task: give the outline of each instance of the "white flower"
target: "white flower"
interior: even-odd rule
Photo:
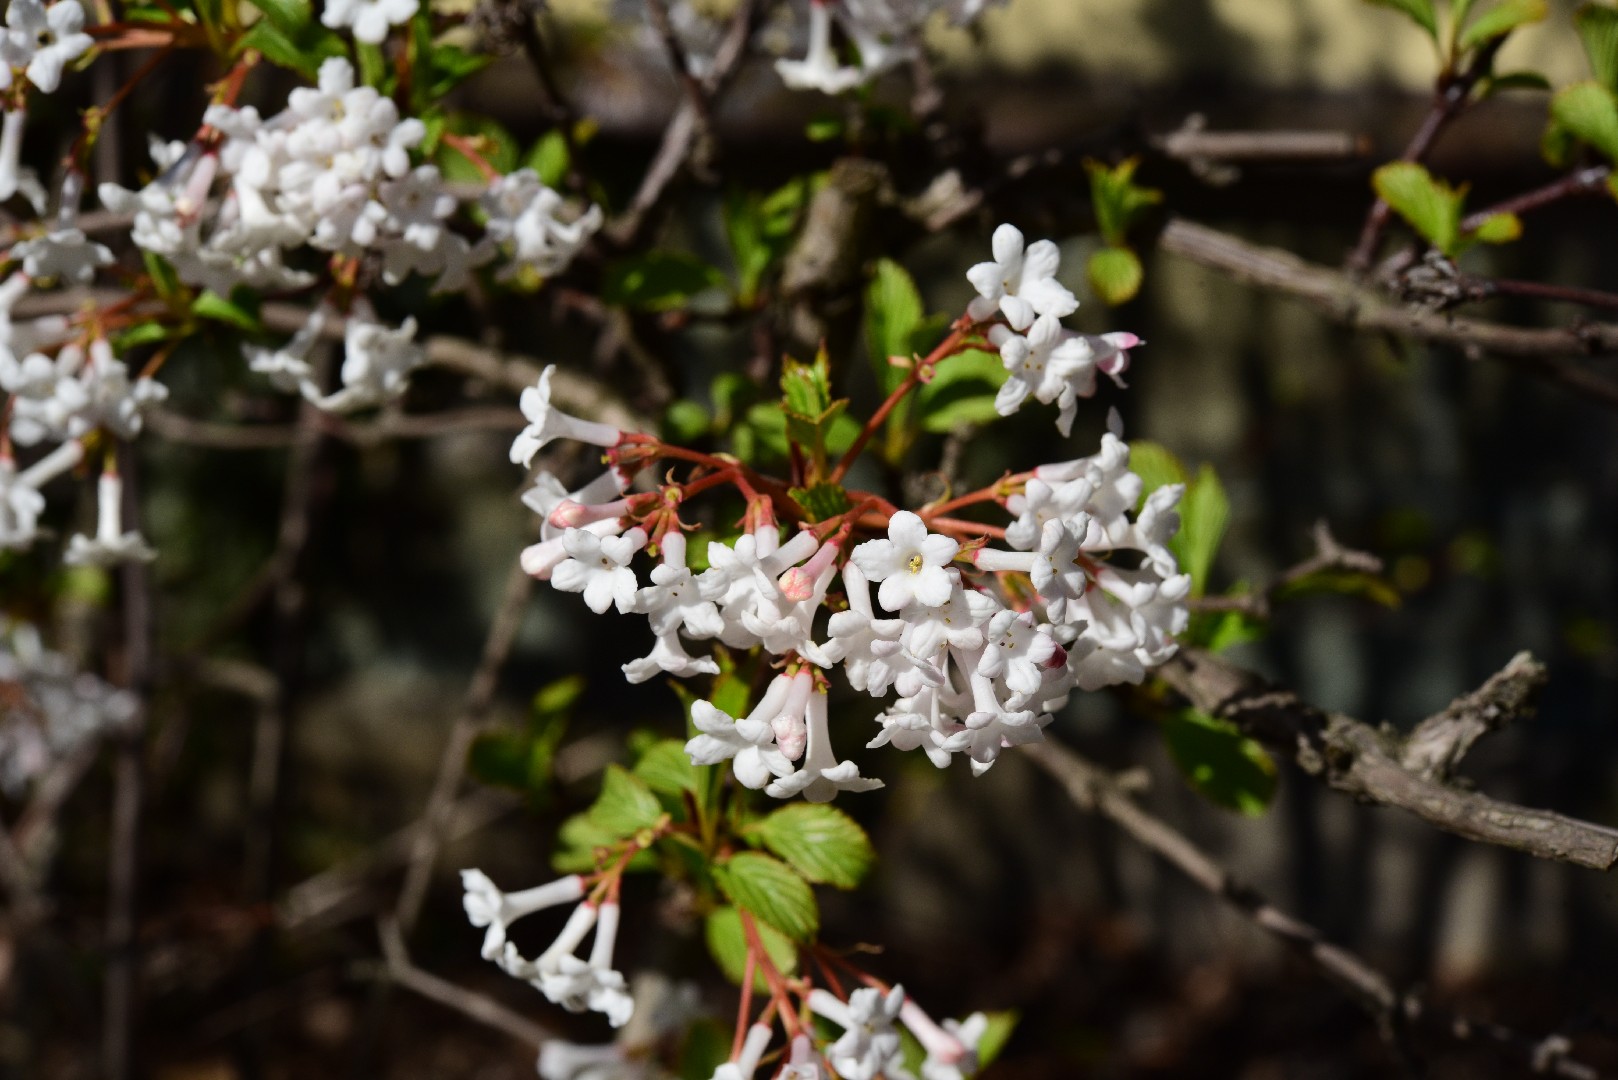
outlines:
[[[407,23],[419,10],[419,0],[327,0],[321,19],[324,25],[333,29],[351,27],[356,41],[378,46],[385,40],[391,27]]]
[[[1073,294],[1054,279],[1061,260],[1059,252],[1053,241],[1041,240],[1025,248],[1023,234],[1013,226],[1004,223],[994,232],[992,247],[995,261],[976,264],[966,274],[979,296],[968,309],[972,317],[981,320],[991,317],[997,306],[1014,330],[1026,330],[1040,314],[1061,318],[1075,311],[1079,303]]]
[[[829,639],[821,651],[826,660],[843,663],[845,675],[853,688],[878,697],[884,695],[892,684],[898,667],[889,661],[900,648],[900,638],[906,624],[901,619],[876,619],[872,608],[867,579],[852,558],[842,569],[842,579],[849,606],[848,610],[832,614],[828,624]]]
[[[969,651],[981,648],[984,638],[982,627],[1003,607],[999,601],[984,593],[963,588],[957,572],[949,571],[952,579],[950,592],[944,603],[931,607],[912,605],[904,610],[903,650],[918,660],[931,661],[945,647]]]
[[[515,438],[510,451],[510,461],[515,464],[531,465],[533,459],[545,445],[557,438],[567,438],[605,447],[615,446],[623,437],[623,432],[607,424],[584,420],[564,413],[552,405],[550,384],[556,365],[547,365],[535,386],[527,388],[522,393],[519,404],[530,424]]]
[[[903,752],[920,748],[937,768],[947,768],[952,759],[952,752],[944,746],[948,735],[953,734],[955,727],[946,722],[940,708],[939,694],[936,687],[924,687],[915,695],[901,698],[876,718],[882,729],[866,746],[873,749],[887,744]]]
[[[662,540],[663,561],[651,572],[652,585],[639,590],[635,608],[648,614],[651,628],[656,636],[653,652],[646,657],[622,666],[630,683],[644,682],[661,670],[683,678],[696,674],[718,674],[718,664],[710,658],[694,658],[686,654],[678,636],[681,630],[697,638],[713,638],[723,631],[723,621],[713,603],[702,598],[694,576],[685,564],[686,539],[678,530],[670,530]]]
[[[344,338],[345,354],[340,373],[343,388],[329,395],[319,396],[311,383],[304,384],[306,396],[320,408],[338,413],[376,406],[403,394],[407,387],[409,374],[425,361],[425,350],[414,341],[417,325],[414,317],[407,317],[397,329],[378,322],[368,302],[357,302],[346,324]]]
[[[308,358],[314,346],[320,339],[327,323],[337,315],[328,302],[323,301],[313,309],[305,323],[283,347],[274,350],[254,345],[244,345],[243,351],[251,371],[265,375],[277,390],[319,394],[313,383],[313,371]]]
[[[569,214],[563,196],[542,183],[533,169],[521,169],[493,180],[480,202],[487,215],[486,231],[490,241],[509,248],[511,263],[496,276],[506,281],[526,267],[544,278],[558,274],[572,262],[603,224],[602,208],[593,204],[581,213]]]
[[[868,540],[853,549],[852,558],[868,579],[880,583],[877,600],[887,611],[896,612],[913,602],[928,606],[939,606],[949,599],[953,583],[945,569],[959,550],[959,542],[939,534],[929,534],[923,519],[909,511],[899,511],[890,518],[887,539]]]
[[[20,109],[6,111],[3,123],[0,127],[0,199],[8,199],[17,192],[22,179],[20,160],[23,134],[26,124],[26,110]],[[0,62],[0,70],[6,71],[9,79],[9,68]]]
[[[43,509],[45,501],[40,489],[52,479],[73,468],[83,457],[83,446],[76,439],[62,444],[28,468],[19,473],[9,455],[0,456],[0,550],[20,550],[29,547],[37,537],[38,516]]]
[[[521,564],[525,572],[541,579],[548,579],[554,568],[569,556],[563,540],[568,527],[552,524],[551,516],[558,507],[566,503],[590,506],[599,504],[623,494],[628,480],[616,468],[611,468],[575,492],[569,493],[555,476],[543,470],[536,475],[533,486],[522,494],[522,502],[541,516],[540,542],[525,548],[521,555]],[[615,535],[623,531],[618,519],[605,519],[589,523],[583,528],[602,536]]]
[[[83,31],[84,13],[77,0],[61,0],[47,8],[38,0],[12,0],[6,14],[7,27],[0,55],[9,66],[26,68],[26,76],[41,92],[52,93],[57,89],[65,66],[93,47],[93,39]]]
[[[777,779],[768,785],[765,792],[775,798],[785,799],[801,793],[809,802],[829,802],[841,791],[863,792],[882,787],[883,781],[860,776],[857,764],[851,760],[838,763],[830,744],[826,694],[817,690],[811,694],[806,710],[807,748],[802,765],[795,773]]]
[[[98,526],[94,540],[82,534],[72,535],[64,560],[68,565],[110,566],[133,561],[149,561],[156,557],[156,552],[148,546],[138,531],[124,531],[122,527],[122,479],[115,473],[103,472],[98,482]]]
[[[96,270],[113,262],[112,252],[101,244],[90,241],[82,230],[75,227],[62,227],[12,246],[11,257],[22,261],[24,272],[33,279],[57,279],[78,284],[87,284],[93,280]]]
[[[793,765],[775,744],[775,736],[771,721],[790,691],[790,679],[779,675],[770,685],[760,702],[746,718],[735,720],[709,702],[700,700],[692,704],[691,719],[699,734],[687,742],[685,749],[695,766],[712,765],[733,759],[733,772],[739,782],[751,789],[762,789],[773,776],[786,776],[792,772]]]
[[[945,1020],[941,1028],[914,1002],[907,999],[900,1011],[901,1020],[921,1044],[927,1055],[921,1070],[923,1080],[964,1080],[978,1071],[978,1047],[988,1026],[987,1017],[982,1013],[974,1013],[963,1021]]]
[[[980,775],[994,764],[1002,748],[1039,741],[1043,738],[1042,727],[1052,719],[1031,709],[1014,707],[1009,700],[1001,700],[992,679],[979,673],[972,673],[970,682],[975,708],[966,716],[964,728],[945,738],[943,747],[950,752],[965,752],[970,756],[973,775]]]
[[[758,1067],[759,1063],[773,1036],[773,1027],[766,1024],[756,1023],[750,1026],[739,1054],[732,1060],[718,1066],[712,1076],[711,1080],[751,1080]]]
[[[1025,336],[1012,335],[1002,327],[994,327],[989,336],[998,343],[1002,362],[1010,375],[997,394],[995,403],[997,412],[1004,417],[1014,414],[1030,394],[1044,404],[1059,403],[1058,429],[1065,436],[1070,434],[1078,399],[1092,397],[1095,390],[1095,363],[1090,343],[1083,335],[1064,333],[1057,316],[1042,315],[1035,319]]]
[[[638,586],[635,574],[629,565],[635,554],[646,544],[647,536],[643,529],[635,528],[620,536],[600,536],[586,529],[574,528],[564,532],[563,542],[568,558],[557,565],[551,574],[551,585],[562,591],[582,593],[587,606],[598,615],[615,605],[621,614],[635,610]]]
[[[831,19],[824,0],[811,0],[809,12],[809,41],[805,58],[799,61],[778,60],[775,65],[777,72],[788,87],[794,89],[811,89],[835,95],[858,86],[865,81],[865,74],[858,68],[844,67],[839,64],[831,44]]]
[[[476,869],[461,870],[464,909],[472,927],[488,927],[481,951],[485,959],[496,960],[504,950],[508,928],[515,921],[539,910],[580,899],[584,893],[584,881],[577,875],[572,875],[532,888],[509,894],[499,890],[485,874]]]
[[[535,962],[524,961],[511,945],[507,945],[502,965],[509,973],[526,978],[551,1001],[572,1012],[595,1011],[604,1013],[613,1027],[621,1027],[630,1019],[635,1005],[621,973],[612,969],[612,959],[620,915],[618,903],[608,901],[597,907],[587,902],[576,908],[562,934]],[[596,935],[588,962],[572,954],[592,926],[596,926]]]
[[[826,1056],[832,1067],[843,1080],[872,1080],[886,1070],[898,1064],[902,1054],[902,1043],[893,1023],[906,999],[902,987],[896,985],[886,995],[871,987],[855,989],[845,1004],[820,987],[810,991],[808,1002],[812,1011],[844,1028],[843,1034],[827,1049]]]
[[[1045,667],[1059,651],[1056,641],[1045,629],[1036,627],[1033,613],[1000,610],[989,622],[985,632],[986,646],[977,667],[978,674],[1003,681],[1010,690],[1026,699],[1039,692],[1043,683]]]

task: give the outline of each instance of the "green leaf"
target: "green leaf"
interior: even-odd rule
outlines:
[[[171,329],[167,325],[157,322],[143,322],[114,335],[112,340],[115,354],[119,355],[138,347],[165,341],[171,336]]]
[[[853,819],[831,806],[823,804],[795,803],[773,812],[756,825],[763,845],[809,881],[845,889],[856,888],[875,860],[875,852],[865,832]]]
[[[913,354],[913,336],[922,323],[924,314],[922,299],[908,272],[896,262],[885,258],[877,261],[865,298],[865,329],[867,348],[879,385],[888,393],[904,378],[905,370],[888,362],[895,355],[909,361]]]
[[[681,252],[654,251],[614,263],[606,269],[602,297],[610,305],[650,311],[666,311],[680,308],[694,295],[725,282],[718,270],[695,256]]]
[[[422,105],[435,103],[473,75],[487,67],[494,59],[492,54],[471,53],[452,43],[433,43],[430,38],[430,30],[424,20],[416,25],[422,26],[423,46],[418,53],[426,58],[425,71],[418,67],[417,81],[415,93]]]
[[[711,912],[705,923],[705,938],[710,952],[721,971],[730,982],[740,985],[744,979],[747,950],[747,940],[740,913],[735,907],[725,906]],[[773,927],[755,918],[754,922],[765,953],[775,967],[785,975],[792,975],[797,971],[798,951],[792,941]],[[768,987],[762,976],[755,974],[754,993],[769,993]]]
[[[685,750],[683,740],[665,739],[655,743],[638,759],[632,774],[641,780],[654,792],[678,798],[685,791],[697,791],[698,774]]]
[[[552,857],[552,866],[558,873],[580,873],[598,869],[598,852],[615,844],[620,838],[601,826],[588,811],[570,817],[563,822],[557,833],[557,848]],[[626,868],[633,873],[656,869],[656,859],[650,850],[641,850],[632,857]]]
[[[977,1060],[980,1069],[986,1068],[1000,1056],[1020,1019],[1020,1014],[1012,1010],[986,1013],[987,1025],[977,1047]]]
[[[753,305],[764,276],[787,248],[797,228],[809,188],[807,178],[790,182],[769,195],[761,197],[756,193],[733,191],[727,196],[723,210],[723,218],[737,271],[738,299],[743,306]]]
[[[546,724],[567,712],[582,694],[587,684],[584,675],[571,675],[552,681],[536,692],[530,703],[531,722],[535,724]]]
[[[554,129],[538,139],[522,161],[523,167],[532,169],[544,185],[553,188],[560,186],[570,168],[570,157],[566,139],[560,129]]]
[[[1425,31],[1436,43],[1439,35],[1438,29],[1437,14],[1432,0],[1365,0],[1369,4],[1398,11],[1407,16]]]
[[[1187,708],[1173,713],[1163,720],[1162,731],[1170,755],[1194,788],[1215,804],[1251,816],[1261,815],[1273,799],[1276,791],[1276,765],[1263,748],[1243,735],[1230,723]]]
[[[1540,141],[1540,149],[1543,159],[1550,165],[1557,168],[1565,168],[1570,164],[1578,147],[1578,142],[1573,133],[1552,118],[1548,122]]]
[[[1193,481],[1189,483],[1179,509],[1182,521],[1181,529],[1175,538],[1175,547],[1179,558],[1181,571],[1192,575],[1192,596],[1201,596],[1206,588],[1210,571],[1228,524],[1229,506],[1222,484],[1211,465],[1204,463]]]
[[[171,264],[159,255],[148,251],[142,251],[142,260],[160,298],[171,301],[183,294],[184,288]]]
[[[260,10],[268,21],[278,29],[288,34],[295,34],[311,23],[313,16],[313,9],[310,0],[252,0],[252,4]]]
[[[1130,453],[1129,468],[1143,479],[1142,499],[1157,489],[1168,484],[1186,482],[1187,476],[1183,465],[1174,454],[1158,443],[1142,440],[1129,443]]]
[[[1140,159],[1131,157],[1112,168],[1090,158],[1083,163],[1090,181],[1093,208],[1104,244],[1118,248],[1126,247],[1126,234],[1144,211],[1162,200],[1162,192],[1137,185],[1132,181]]]
[[[1554,97],[1551,104],[1551,117],[1555,123],[1596,149],[1610,160],[1618,161],[1618,97],[1613,90],[1595,81],[1586,81],[1566,88]]]
[[[1520,26],[1545,19],[1548,13],[1547,0],[1502,0],[1498,4],[1482,13],[1460,32],[1458,39],[1459,48],[1471,49],[1508,34]]]
[[[1275,600],[1280,601],[1312,595],[1333,594],[1360,597],[1388,608],[1398,608],[1402,602],[1401,594],[1389,581],[1380,576],[1355,570],[1331,569],[1316,572],[1286,583],[1275,591]]]
[[[1140,289],[1143,278],[1143,268],[1136,254],[1127,247],[1105,247],[1092,254],[1087,265],[1087,273],[1092,289],[1102,301],[1110,306],[1118,306],[1134,298]]]
[[[1442,181],[1434,179],[1422,165],[1409,162],[1395,162],[1379,168],[1373,175],[1373,185],[1378,195],[1422,236],[1446,255],[1454,255],[1459,244],[1461,212],[1464,199],[1464,189],[1454,189]]]
[[[1266,630],[1265,624],[1239,611],[1217,612],[1217,618],[1208,625],[1208,629],[1199,636],[1210,651],[1221,652],[1238,645],[1260,640],[1264,637]]]
[[[630,836],[643,829],[653,826],[663,814],[662,806],[647,783],[614,763],[606,768],[601,794],[588,812],[592,822],[615,840]]]
[[[719,1068],[729,1060],[731,1045],[730,1030],[716,1020],[697,1020],[688,1029],[680,1049],[677,1074],[680,1080],[710,1080]],[[590,1067],[581,1072],[574,1074],[582,1080],[593,1080],[601,1074]]]
[[[806,364],[787,357],[784,363],[780,381],[786,438],[808,453],[810,464],[809,478],[811,487],[827,472],[830,438],[834,423],[846,415],[847,399],[832,400],[828,358],[823,346],[812,363]]]
[[[226,323],[250,333],[256,333],[262,331],[262,326],[255,315],[242,306],[211,291],[205,291],[194,300],[191,306],[191,313],[199,318]]]
[[[457,112],[446,119],[445,128],[448,132],[481,143],[477,151],[497,173],[506,174],[517,168],[520,153],[518,143],[502,125],[489,118]],[[440,140],[433,157],[447,181],[482,184],[485,180],[483,173],[472,160],[460,151]]]
[[[1487,81],[1487,91],[1491,94],[1502,91],[1515,90],[1530,90],[1541,91],[1550,89],[1549,80],[1541,73],[1530,71],[1515,71],[1492,76]]]
[[[1586,3],[1574,14],[1574,24],[1588,57],[1597,81],[1611,90],[1618,91],[1618,9],[1599,3]]]
[[[768,855],[756,852],[741,852],[714,868],[714,877],[720,888],[731,901],[794,940],[805,941],[811,939],[819,929],[819,908],[808,883],[786,864]]]
[[[1485,219],[1470,235],[1485,243],[1500,244],[1514,241],[1522,235],[1522,223],[1516,215],[1511,213],[1496,213]]]
[[[811,522],[822,521],[846,512],[852,505],[846,491],[840,484],[820,483],[808,488],[792,488],[789,493],[808,515]]]
[[[712,419],[702,405],[689,399],[682,398],[671,402],[665,410],[661,426],[665,439],[680,445],[690,445],[709,433],[712,427]]]
[[[526,732],[503,730],[481,733],[475,739],[468,753],[467,768],[480,783],[537,795],[548,787],[554,758],[554,746],[546,740],[535,739]]]
[[[972,349],[948,358],[939,365],[933,380],[922,387],[916,395],[916,410],[925,431],[940,434],[948,434],[964,426],[982,425],[1000,419],[994,405],[996,392],[1009,376],[998,354]]]

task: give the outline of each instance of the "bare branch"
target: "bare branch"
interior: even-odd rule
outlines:
[[[1323,519],[1316,523],[1313,532],[1316,554],[1286,570],[1261,591],[1237,595],[1200,597],[1192,601],[1193,610],[1202,611],[1238,611],[1258,619],[1268,618],[1277,593],[1309,576],[1329,570],[1345,570],[1374,575],[1382,572],[1383,562],[1373,554],[1344,547],[1334,537],[1327,522]]]
[[[1171,864],[1191,881],[1314,963],[1326,976],[1357,1000],[1376,1020],[1389,1041],[1398,1041],[1415,1021],[1426,1019],[1459,1041],[1486,1040],[1518,1051],[1536,1073],[1587,1080],[1599,1077],[1597,1070],[1568,1058],[1568,1039],[1556,1034],[1538,1040],[1497,1024],[1481,1023],[1437,1009],[1412,992],[1401,994],[1387,977],[1356,954],[1327,940],[1317,928],[1281,910],[1256,890],[1238,880],[1175,829],[1138,806],[1117,778],[1066,748],[1050,740],[1025,747],[1023,753],[1060,782],[1078,807],[1110,819],[1134,840]]]
[[[1618,382],[1602,377],[1580,365],[1557,358],[1618,353],[1618,323],[1587,323],[1568,328],[1519,328],[1473,319],[1452,317],[1401,304],[1340,272],[1308,262],[1289,252],[1262,246],[1177,218],[1166,226],[1159,238],[1160,249],[1230,275],[1235,280],[1301,299],[1334,321],[1357,330],[1382,332],[1458,347],[1469,360],[1492,354],[1526,371],[1581,392],[1609,406],[1618,406]]]
[[[484,1025],[508,1035],[536,1050],[552,1037],[549,1031],[493,1000],[431,974],[414,965],[411,961],[398,925],[391,920],[382,920],[378,929],[388,977],[396,984],[460,1013]]]
[[[1475,841],[1513,849],[1538,857],[1606,871],[1618,863],[1618,829],[1517,805],[1474,792],[1459,791],[1404,767],[1400,737],[1343,715],[1322,711],[1288,690],[1272,687],[1259,677],[1203,650],[1183,649],[1157,673],[1199,711],[1234,722],[1243,732],[1293,759],[1304,770],[1335,789],[1374,804],[1403,809],[1441,829]]]
[[[1447,780],[1472,745],[1483,736],[1499,729],[1531,710],[1534,697],[1547,680],[1547,667],[1526,652],[1520,652],[1499,672],[1492,676],[1478,689],[1459,697],[1442,711],[1421,721],[1405,740],[1400,757],[1402,767],[1424,778],[1439,781]]]

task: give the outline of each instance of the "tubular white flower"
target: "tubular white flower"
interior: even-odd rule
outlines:
[[[1073,294],[1054,279],[1060,264],[1060,253],[1053,241],[1041,240],[1024,248],[1024,235],[1011,224],[1001,224],[993,235],[992,244],[994,260],[973,266],[966,275],[980,296],[968,307],[969,314],[980,321],[991,317],[998,307],[1012,328],[1020,331],[1028,329],[1039,315],[1049,315],[1059,319],[1074,312],[1079,304]]]
[[[860,776],[857,764],[851,760],[838,763],[830,744],[826,694],[817,691],[811,694],[806,710],[807,748],[802,765],[796,772],[773,781],[766,789],[766,793],[775,798],[785,799],[801,793],[809,802],[829,802],[841,791],[863,792],[882,787],[883,781]]]
[[[811,991],[808,1000],[810,1010],[844,1028],[844,1032],[826,1051],[826,1057],[837,1074],[845,1080],[870,1080],[898,1063],[902,1055],[902,1043],[893,1025],[905,999],[902,987],[896,985],[885,995],[873,988],[865,987],[854,990],[846,1004],[819,987]]]
[[[488,877],[478,869],[462,869],[461,878],[464,892],[463,906],[469,921],[475,927],[488,927],[480,953],[485,959],[496,960],[504,950],[508,928],[515,921],[540,910],[581,899],[584,894],[584,881],[577,875],[570,875],[543,885],[513,893],[505,893],[498,889]]]
[[[31,466],[19,473],[9,456],[0,457],[0,549],[19,550],[29,547],[37,537],[37,521],[46,503],[40,489],[51,480],[76,466],[83,458],[83,445],[75,439],[60,445]]]
[[[17,192],[21,178],[20,162],[22,139],[26,123],[26,111],[21,109],[7,111],[0,126],[0,200],[8,199]]]
[[[755,1023],[749,1028],[740,1053],[734,1060],[718,1065],[710,1080],[747,1080],[754,1075],[761,1059],[773,1036],[773,1028],[767,1024]]]
[[[958,542],[947,536],[928,533],[925,523],[915,513],[901,510],[893,515],[888,526],[888,538],[867,541],[853,548],[852,558],[869,580],[879,582],[878,601],[887,611],[897,612],[913,602],[932,607],[944,604],[951,596],[952,582],[945,569],[959,550]]]
[[[623,432],[607,424],[584,420],[564,413],[552,406],[550,384],[556,365],[547,365],[535,386],[524,390],[520,399],[520,406],[529,423],[513,442],[510,453],[511,463],[529,466],[540,449],[556,438],[566,438],[606,447],[614,447],[623,437]]]
[[[807,1035],[801,1033],[793,1038],[788,1062],[775,1080],[823,1080],[825,1074],[818,1059],[814,1054],[812,1043]]]
[[[587,606],[597,614],[603,614],[609,607],[616,606],[621,614],[635,611],[638,582],[629,564],[648,539],[643,529],[635,528],[620,536],[600,536],[586,529],[568,529],[561,539],[568,556],[551,571],[551,583],[557,590],[582,593]]]
[[[96,536],[93,540],[81,534],[72,535],[64,560],[68,565],[110,566],[133,561],[150,561],[156,557],[156,552],[148,546],[138,531],[124,531],[122,527],[122,480],[115,472],[103,472],[98,481],[98,520]]]
[[[945,1020],[941,1028],[911,999],[907,999],[900,1011],[900,1018],[928,1054],[922,1066],[922,1080],[962,1080],[975,1074],[978,1069],[977,1048],[987,1028],[987,1017],[982,1013],[974,1013],[963,1021]]]
[[[605,1080],[622,1075],[640,1075],[629,1059],[626,1048],[618,1043],[594,1045],[581,1045],[558,1038],[547,1038],[541,1048],[537,1064],[537,1071],[542,1080]]]
[[[824,0],[811,0],[809,11],[809,41],[805,57],[801,61],[777,60],[775,67],[784,84],[793,89],[811,89],[834,95],[856,87],[865,81],[865,74],[859,69],[840,65],[831,44],[831,17]]]
[[[699,733],[686,743],[685,750],[694,765],[714,765],[733,758],[733,772],[738,782],[751,789],[762,789],[773,776],[786,776],[794,770],[792,764],[775,744],[774,731],[767,717],[779,708],[789,689],[788,681],[783,675],[773,681],[758,705],[746,718],[737,721],[707,701],[694,701],[691,713],[692,721]]]

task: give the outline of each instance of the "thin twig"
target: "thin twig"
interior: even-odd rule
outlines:
[[[1351,951],[1331,942],[1315,927],[1283,911],[1250,886],[1242,883],[1174,828],[1141,808],[1114,776],[1065,747],[1049,740],[1025,747],[1024,753],[1061,783],[1077,806],[1110,819],[1134,840],[1172,865],[1192,882],[1219,899],[1254,924],[1306,957],[1369,1012],[1392,1040],[1402,1039],[1415,1021],[1427,1019],[1460,1041],[1483,1039],[1519,1052],[1536,1072],[1581,1080],[1595,1080],[1600,1074],[1591,1067],[1567,1058],[1567,1038],[1556,1034],[1539,1040],[1496,1024],[1484,1024],[1440,1010],[1413,993],[1399,993],[1388,977]]]
[[[1474,231],[1491,217],[1504,213],[1520,214],[1552,204],[1568,197],[1600,193],[1605,190],[1612,173],[1611,166],[1602,165],[1580,169],[1558,180],[1544,186],[1505,200],[1464,217],[1459,227],[1462,233]]]
[[[1381,573],[1383,562],[1373,554],[1345,547],[1336,540],[1325,519],[1316,523],[1312,535],[1317,549],[1311,557],[1285,570],[1263,589],[1254,592],[1222,596],[1204,596],[1192,601],[1192,609],[1200,611],[1236,611],[1258,619],[1268,618],[1277,595],[1293,585],[1313,575],[1330,570],[1344,570],[1373,575]]]
[[[383,919],[378,927],[387,975],[392,982],[462,1014],[488,1027],[506,1034],[536,1050],[552,1037],[548,1031],[487,997],[466,989],[416,967],[411,961],[398,925],[390,919]]]
[[[440,761],[439,770],[423,816],[425,827],[417,833],[394,914],[398,927],[407,933],[419,915],[466,766],[467,754],[492,704],[500,673],[511,652],[533,580],[514,559],[503,596],[487,636],[481,658],[469,684],[464,707],[454,723]]]

